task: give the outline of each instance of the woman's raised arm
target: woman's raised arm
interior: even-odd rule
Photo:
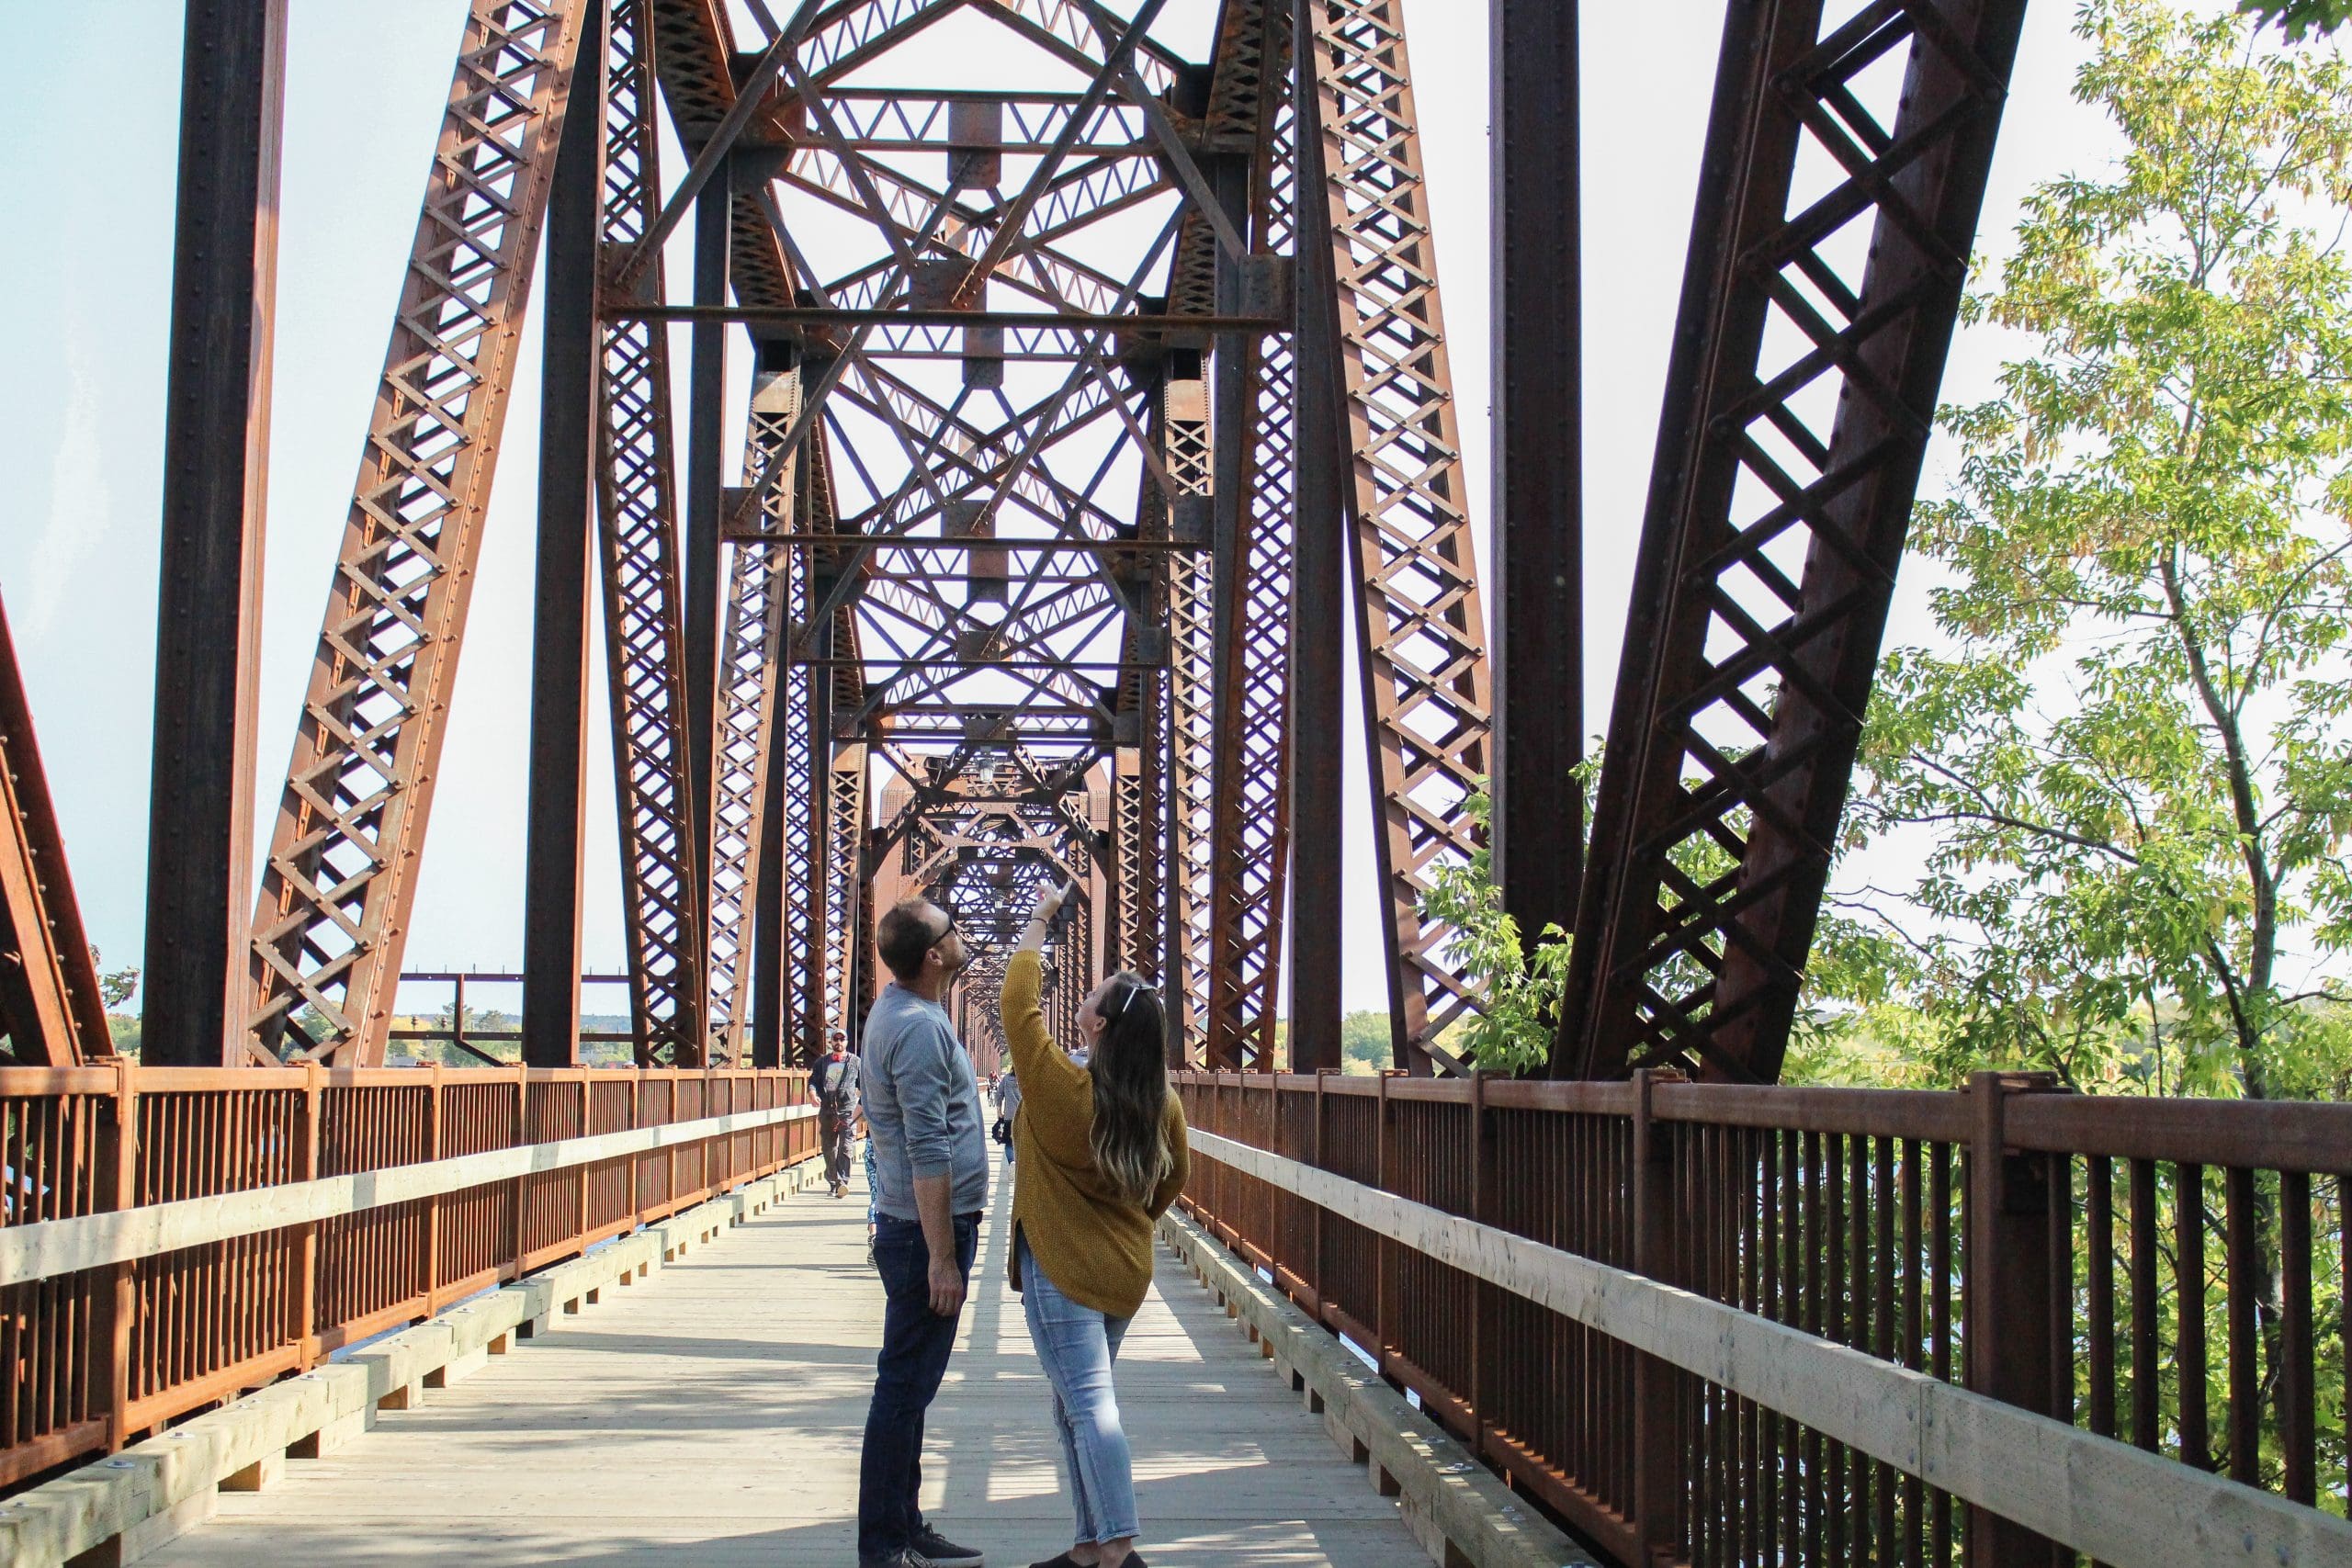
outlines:
[[[1072,893],[1072,884],[1048,884],[1038,895],[1030,919],[1018,942],[1016,951],[1041,953],[1050,924]]]

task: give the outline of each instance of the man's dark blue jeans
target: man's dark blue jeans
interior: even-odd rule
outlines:
[[[919,1523],[920,1461],[926,1412],[944,1379],[959,1320],[933,1314],[929,1303],[929,1251],[920,1224],[883,1215],[877,1221],[875,1255],[888,1297],[876,1381],[864,1437],[859,1502],[858,1552],[861,1562],[885,1559],[908,1546]],[[958,1264],[968,1284],[976,1254],[979,1214],[957,1214],[953,1221]]]

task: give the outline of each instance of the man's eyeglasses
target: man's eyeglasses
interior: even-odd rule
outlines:
[[[956,917],[952,911],[945,911],[948,915],[947,924],[939,935],[935,937],[930,946],[934,948],[951,937],[958,934],[959,929]]]

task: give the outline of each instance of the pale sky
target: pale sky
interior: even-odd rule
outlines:
[[[12,301],[8,373],[0,377],[0,467],[12,479],[0,522],[0,575],[86,921],[110,965],[141,960],[163,415],[182,7],[166,0],[93,0],[81,6],[0,6],[0,208],[17,213],[17,242],[0,250],[0,297]],[[292,0],[261,714],[260,810],[274,809],[466,0]],[[1722,0],[1645,0],[1643,5],[1587,5],[1585,28],[1588,728],[1605,728],[1723,12]],[[505,968],[519,964],[537,355],[532,323],[489,521],[406,966]],[[1473,0],[1406,0],[1475,514],[1486,517],[1488,378],[1485,6]],[[1979,249],[2003,250],[2019,197],[2035,183],[2111,157],[2113,135],[2067,94],[2082,52],[2066,3],[2045,0],[2030,12]],[[1351,793],[1347,1006],[1385,1007],[1363,785]],[[624,962],[607,742],[593,750],[589,962],[608,970]],[[2002,352],[1994,337],[1962,334],[1945,395],[1981,395]],[[1931,453],[1928,485],[1951,465]]]

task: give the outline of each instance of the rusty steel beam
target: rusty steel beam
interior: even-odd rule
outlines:
[[[696,837],[684,601],[667,332],[645,322],[617,320],[607,310],[604,320],[599,465],[599,534],[622,863],[639,1059],[646,1065],[699,1066],[707,1053],[705,897]],[[646,0],[615,0],[611,21],[602,266],[607,277],[632,253],[659,209],[661,193],[652,44]],[[663,265],[656,254],[629,285],[640,299],[664,299]]]
[[[1292,566],[1295,601],[1290,680],[1292,859],[1288,911],[1289,1069],[1303,1072],[1340,1068],[1345,878],[1333,870],[1345,865],[1342,732],[1345,720],[1343,629],[1347,614],[1345,538],[1349,483],[1335,290],[1302,285],[1293,289],[1296,359],[1296,519]],[[1330,235],[1317,223],[1297,236],[1298,274],[1302,279],[1333,276]],[[1305,189],[1320,188],[1323,179],[1321,138],[1296,138],[1296,183]],[[1293,102],[1312,102],[1315,66],[1308,51],[1297,51],[1293,61]],[[1296,0],[1293,28],[1302,36],[1312,31],[1311,8],[1322,0]]]
[[[712,1035],[718,1050],[729,1062],[742,1061],[747,1030],[752,1026],[756,923],[777,907],[762,908],[760,868],[769,832],[770,771],[779,764],[782,739],[777,728],[781,685],[793,677],[778,659],[797,596],[805,597],[805,586],[794,583],[794,552],[774,539],[753,538],[729,545],[725,634],[720,642],[719,719],[715,745],[709,882]],[[782,436],[798,412],[801,378],[798,367],[779,355],[755,369],[744,459],[746,485],[759,482],[777,455]],[[778,535],[791,532],[799,487],[789,480],[766,491],[765,520]]]
[[[95,960],[86,939],[5,610],[0,608],[0,1034],[7,1038],[7,1055],[18,1066],[66,1066],[114,1054]]]
[[[1317,91],[1311,129],[1322,141],[1322,203],[1333,252],[1330,276],[1300,277],[1301,288],[1335,288],[1353,480],[1349,538],[1374,809],[1375,858],[1390,976],[1395,1058],[1398,1066],[1428,1073],[1444,1029],[1479,1005],[1477,990],[1448,955],[1449,931],[1423,919],[1420,900],[1438,867],[1465,863],[1476,845],[1465,802],[1487,773],[1491,707],[1478,581],[1400,0],[1337,0],[1312,11]]]
[[[1771,1081],[1779,1073],[1825,886],[1972,246],[2023,12],[2023,0],[1879,1],[1832,26],[1818,3],[1781,0],[1729,12],[1702,187],[1592,841],[1567,998],[1551,1066],[1559,1077],[1612,1077],[1651,1064],[1680,1066],[1710,1079]],[[1796,166],[1809,151],[1840,177],[1802,204],[1792,197]],[[1903,59],[1899,84],[1875,66]]]
[[[1583,853],[1584,804],[1572,781],[1583,759],[1582,418],[1578,8],[1577,0],[1490,0],[1491,311],[1494,508],[1492,531],[1494,729],[1490,774],[1492,872],[1503,904],[1530,950],[1548,925],[1573,928]]]
[[[828,778],[824,936],[824,1003],[828,1018],[854,1039],[864,1019],[858,1001],[859,931],[865,915],[860,899],[867,896],[860,875],[861,861],[868,832],[869,751],[864,745],[834,747]]]
[[[285,66],[286,0],[199,0],[187,6],[168,382],[146,914],[144,1060],[175,1066],[218,1066],[243,1061],[246,916],[251,905],[257,687]]]
[[[581,1031],[591,578],[599,354],[597,252],[604,182],[605,0],[587,0],[545,231],[548,275],[542,320],[543,353],[526,857],[522,1056],[530,1066],[560,1067],[576,1065]]]
[[[1291,718],[1289,698],[1295,497],[1296,358],[1287,321],[1279,333],[1225,332],[1218,334],[1219,412],[1231,433],[1216,445],[1216,524],[1218,569],[1214,608],[1215,752],[1205,984],[1202,986],[1202,1059],[1213,1066],[1273,1067],[1289,855]],[[1297,207],[1290,75],[1291,15],[1280,3],[1228,6],[1203,146],[1238,143],[1220,162],[1230,173],[1250,252],[1240,256],[1219,245],[1216,278],[1219,313],[1243,317],[1280,307],[1296,249]],[[1221,119],[1247,113],[1228,132]]]
[[[722,618],[734,613],[732,594],[722,604],[723,427],[729,333],[723,322],[698,322],[690,332],[689,417],[685,496],[684,629],[685,718],[695,880],[708,891],[704,900],[714,1010],[725,987],[718,976],[715,833],[719,714],[725,712]],[[693,287],[697,305],[724,305],[732,248],[732,179],[724,177],[704,190],[695,202]],[[715,1039],[722,1033],[720,1016],[714,1010],[710,1030]]]
[[[581,26],[579,0],[475,0],[467,20],[272,838],[253,928],[250,1026],[257,1053],[356,1064],[380,1060],[390,1024],[480,544]]]

